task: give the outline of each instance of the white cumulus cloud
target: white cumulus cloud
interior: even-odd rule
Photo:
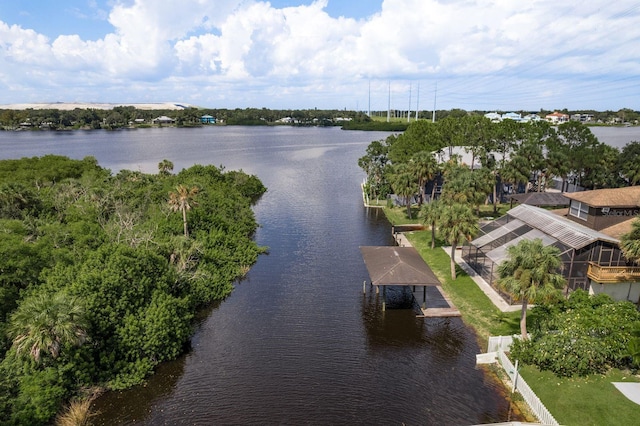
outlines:
[[[368,80],[378,89],[389,81],[402,91],[422,80],[422,87],[438,84],[440,96],[453,104],[448,107],[500,107],[508,102],[547,102],[557,94],[557,103],[572,94],[591,104],[598,101],[600,79],[607,77],[612,81],[609,92],[612,102],[629,105],[630,95],[614,101],[614,91],[636,82],[640,71],[640,24],[640,5],[631,0],[608,2],[599,0],[582,4],[544,0],[517,2],[506,0],[384,0],[378,13],[358,19],[332,17],[325,11],[330,0],[319,0],[293,7],[275,8],[268,1],[244,0],[115,0],[107,14],[112,31],[95,40],[84,40],[69,27],[69,33],[51,39],[39,33],[37,28],[24,28],[18,23],[0,21],[0,87],[11,101],[18,102],[53,92],[59,100],[66,96],[120,97],[103,101],[135,101],[140,96],[201,101],[205,105],[233,99],[239,104],[214,106],[280,106],[288,101],[294,107],[324,106],[341,108],[347,90],[349,97],[361,97]],[[572,92],[574,81],[581,81]]]

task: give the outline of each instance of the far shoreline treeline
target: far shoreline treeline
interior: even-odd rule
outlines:
[[[215,109],[188,107],[179,109],[142,109],[130,106],[116,106],[110,109],[92,108],[59,109],[53,108],[0,109],[0,130],[19,131],[94,129],[114,130],[123,128],[174,127],[196,127],[212,125],[275,126],[279,125],[302,126],[340,127],[347,130],[392,131],[405,131],[410,122],[415,121],[416,113],[398,110],[365,112],[361,111],[330,109],[304,109],[300,110],[256,108],[234,109]],[[609,111],[581,110],[571,111],[564,109],[556,111],[572,116],[578,115],[589,118],[586,125],[638,125],[640,118],[640,112],[625,108],[617,111]],[[449,117],[479,116],[491,112],[503,114],[507,111],[468,111],[462,109],[436,110],[436,121]],[[525,115],[534,113],[543,118],[554,111],[541,110],[539,111],[513,111],[517,114]],[[420,120],[433,120],[433,111],[421,111],[417,113]]]

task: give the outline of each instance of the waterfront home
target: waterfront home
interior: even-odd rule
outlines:
[[[561,113],[556,111],[552,113],[545,116],[545,119],[551,123],[556,124],[564,123],[565,122],[569,121],[570,118],[568,114]]]
[[[502,121],[502,116],[496,112],[492,112],[484,114],[484,117],[488,118],[490,120],[494,123],[497,123]]]
[[[161,116],[152,120],[154,124],[171,124],[175,122],[175,120],[169,117],[165,116]]]
[[[605,293],[617,300],[627,300],[640,304],[640,267],[625,258],[619,246],[621,236],[631,230],[631,222],[640,217],[640,186],[623,188],[607,189],[562,194],[570,200],[569,208],[551,211],[523,204],[508,211],[506,215],[482,226],[479,236],[463,248],[463,259],[489,283],[495,286],[498,266],[507,256],[507,248],[523,239],[541,239],[545,245],[552,245],[561,249],[562,273],[567,281],[566,292],[582,288],[593,294]]]
[[[204,115],[202,116],[201,116],[200,120],[202,124],[214,124],[216,123],[216,119],[213,116],[209,115]]]
[[[519,122],[523,119],[522,118],[521,114],[513,112],[509,112],[502,115],[502,120],[509,119],[514,121]]]

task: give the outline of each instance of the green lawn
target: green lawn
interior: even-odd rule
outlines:
[[[585,378],[559,378],[549,371],[541,372],[534,366],[523,366],[520,370],[521,375],[561,425],[636,425],[640,423],[640,405],[634,403],[622,395],[611,382],[639,382],[639,378],[617,370],[612,370],[606,375],[596,375]]]
[[[640,406],[630,401],[619,392],[611,383],[621,381],[640,381],[640,377],[614,370],[603,376],[591,376],[587,378],[559,378],[549,372],[541,372],[530,366],[522,366],[520,370],[523,377],[558,421],[564,425],[631,425],[640,423]],[[463,270],[457,267],[457,279],[453,281],[450,275],[450,258],[441,246],[446,245],[444,241],[436,240],[436,249],[431,249],[431,230],[408,232],[407,237],[429,265],[441,282],[444,290],[462,314],[464,322],[475,329],[482,349],[486,351],[486,341],[490,335],[510,335],[519,333],[519,320],[520,312],[501,313]],[[385,208],[385,213],[393,224],[420,223],[420,220],[408,220],[405,209],[396,208]],[[532,314],[528,313],[529,322],[533,319]]]
[[[422,223],[422,220],[419,216],[420,209],[416,206],[412,206],[411,211],[412,211],[411,220],[408,216],[406,206],[400,206],[386,207],[387,203],[386,200],[379,200],[377,205],[385,206],[385,213],[392,224],[409,224]],[[509,204],[500,204],[498,206],[497,213],[493,213],[493,205],[480,205],[480,218],[485,219],[497,218],[506,214],[509,209]],[[375,204],[375,200],[371,203]]]

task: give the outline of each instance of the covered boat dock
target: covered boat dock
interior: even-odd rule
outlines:
[[[414,247],[382,246],[361,246],[360,248],[363,258],[371,279],[371,285],[375,287],[378,294],[381,286],[384,294],[386,286],[406,286],[412,288],[413,295],[416,302],[420,297],[420,287],[422,291],[421,317],[449,317],[460,316],[460,312],[452,304],[446,296],[438,279]],[[438,306],[427,306],[427,288],[436,289],[430,292],[429,304]],[[366,280],[363,286],[363,292],[366,292]],[[387,304],[383,301],[383,311]]]

